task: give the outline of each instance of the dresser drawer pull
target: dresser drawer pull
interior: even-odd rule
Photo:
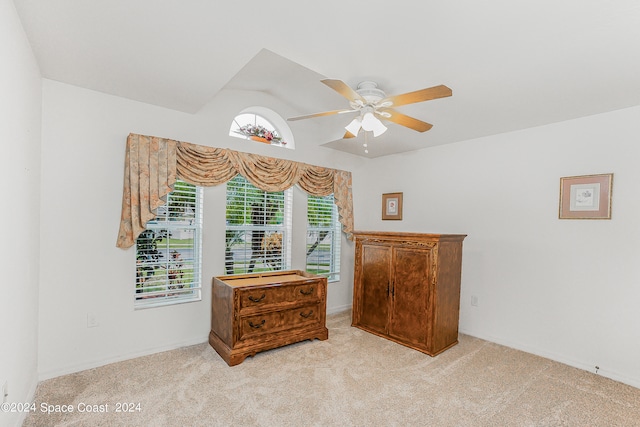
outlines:
[[[248,297],[249,300],[256,303],[261,301],[265,298],[266,294],[264,293],[258,298],[251,296]]]
[[[308,318],[313,314],[313,310],[311,310],[307,313],[301,312],[300,315],[301,316],[304,318]]]
[[[313,287],[312,287],[307,291],[303,290],[305,289],[300,289],[300,293],[303,295],[311,295],[313,292]]]
[[[258,329],[262,327],[265,323],[266,321],[264,318],[259,324],[255,324],[251,321],[249,321],[249,325],[251,328]]]

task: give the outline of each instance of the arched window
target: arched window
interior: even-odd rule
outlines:
[[[275,112],[263,107],[251,107],[244,110],[234,118],[229,131],[230,136],[241,138],[267,144],[293,149],[295,145],[293,140],[293,136],[285,121]]]

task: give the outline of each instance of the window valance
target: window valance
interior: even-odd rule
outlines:
[[[130,134],[127,139],[121,221],[116,247],[125,248],[133,246],[140,233],[145,229],[146,223],[154,218],[158,207],[164,205],[166,195],[171,192],[177,178],[197,186],[213,186],[223,184],[239,173],[255,186],[266,191],[282,191],[296,184],[311,195],[324,196],[333,193],[343,230],[350,239],[353,230],[352,181],[350,172],[310,165],[304,163],[262,156],[225,149],[198,145],[158,137]]]

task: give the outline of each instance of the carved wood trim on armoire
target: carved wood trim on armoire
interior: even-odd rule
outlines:
[[[377,232],[355,231],[355,260],[352,325],[366,331],[433,356],[458,343],[458,330],[462,257],[462,243],[466,235],[454,234],[433,234],[398,232]]]

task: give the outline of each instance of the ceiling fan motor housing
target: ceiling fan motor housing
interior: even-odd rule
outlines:
[[[386,97],[385,92],[378,88],[377,83],[370,81],[364,81],[358,84],[356,92],[366,100],[368,105],[373,105]]]

